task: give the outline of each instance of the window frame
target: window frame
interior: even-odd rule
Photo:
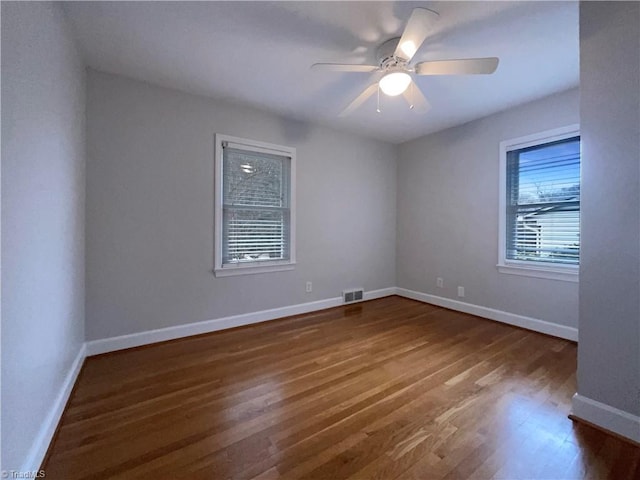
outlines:
[[[222,277],[249,274],[256,274],[280,271],[294,270],[296,261],[296,148],[274,144],[222,134],[214,134],[214,141],[214,268],[213,272],[216,277]],[[289,212],[290,216],[289,229],[289,258],[285,260],[261,261],[231,264],[223,264],[223,197],[224,193],[223,182],[223,143],[233,144],[234,148],[238,148],[252,152],[259,152],[290,157],[289,188]]]
[[[506,259],[507,245],[506,233],[507,229],[507,156],[508,152],[571,138],[580,135],[580,124],[572,124],[566,126],[500,142],[499,189],[499,222],[498,243],[499,247],[497,268],[500,273],[519,275],[540,278],[573,282],[579,282],[579,265],[572,265],[550,264],[541,262]]]

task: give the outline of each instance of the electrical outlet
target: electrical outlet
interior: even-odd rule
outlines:
[[[307,293],[313,292],[312,291],[312,282],[307,280],[305,289]]]
[[[462,286],[458,286],[458,297],[464,297],[465,295],[464,287]]]
[[[437,279],[437,287],[439,288],[443,288],[443,278],[439,277]]]

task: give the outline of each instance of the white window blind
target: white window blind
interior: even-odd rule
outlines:
[[[514,150],[507,151],[506,220],[506,259],[530,262],[540,262],[559,265],[578,265],[580,248],[580,138],[576,136],[570,138]]]
[[[291,160],[289,156],[266,152],[259,148],[251,149],[235,148],[226,141],[223,145],[222,184],[223,193],[222,204],[222,266],[245,263],[266,263],[277,261],[289,260],[291,255]]]

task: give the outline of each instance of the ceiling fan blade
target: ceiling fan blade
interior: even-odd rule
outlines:
[[[415,72],[419,75],[455,75],[478,74],[492,74],[497,68],[500,59],[494,57],[486,58],[462,59],[452,60],[428,61],[420,63],[415,66]]]
[[[411,109],[419,113],[424,113],[428,111],[431,107],[431,106],[426,98],[423,94],[418,86],[414,81],[403,93],[404,98],[406,99]]]
[[[379,68],[378,66],[368,65],[347,64],[325,63],[316,63],[311,66],[311,69],[316,70],[334,71],[345,72],[362,72],[366,73],[375,71]]]
[[[340,111],[339,117],[343,117],[348,115],[364,103],[369,97],[375,93],[378,87],[378,83],[374,83],[368,87],[357,97],[341,112]]]
[[[399,41],[396,49],[394,55],[407,61],[411,60],[430,32],[435,21],[439,18],[439,14],[431,10],[423,8],[415,8],[412,12],[404,31]]]

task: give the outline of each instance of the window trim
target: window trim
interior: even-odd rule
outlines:
[[[249,274],[257,274],[279,271],[294,270],[296,261],[296,148],[273,144],[222,134],[214,134],[214,141],[214,268],[213,272],[216,277],[222,277]],[[222,174],[223,162],[223,146],[225,142],[233,145],[235,148],[290,157],[290,190],[289,209],[290,213],[289,242],[289,259],[285,260],[266,261],[251,263],[223,264],[222,259],[223,241],[222,237],[223,207],[223,178]]]
[[[506,217],[507,203],[506,199],[507,179],[507,152],[566,139],[580,135],[580,124],[572,124],[562,127],[544,131],[500,142],[499,191],[499,202],[498,261],[497,268],[500,273],[573,282],[579,282],[579,265],[543,265],[528,261],[506,259]]]

